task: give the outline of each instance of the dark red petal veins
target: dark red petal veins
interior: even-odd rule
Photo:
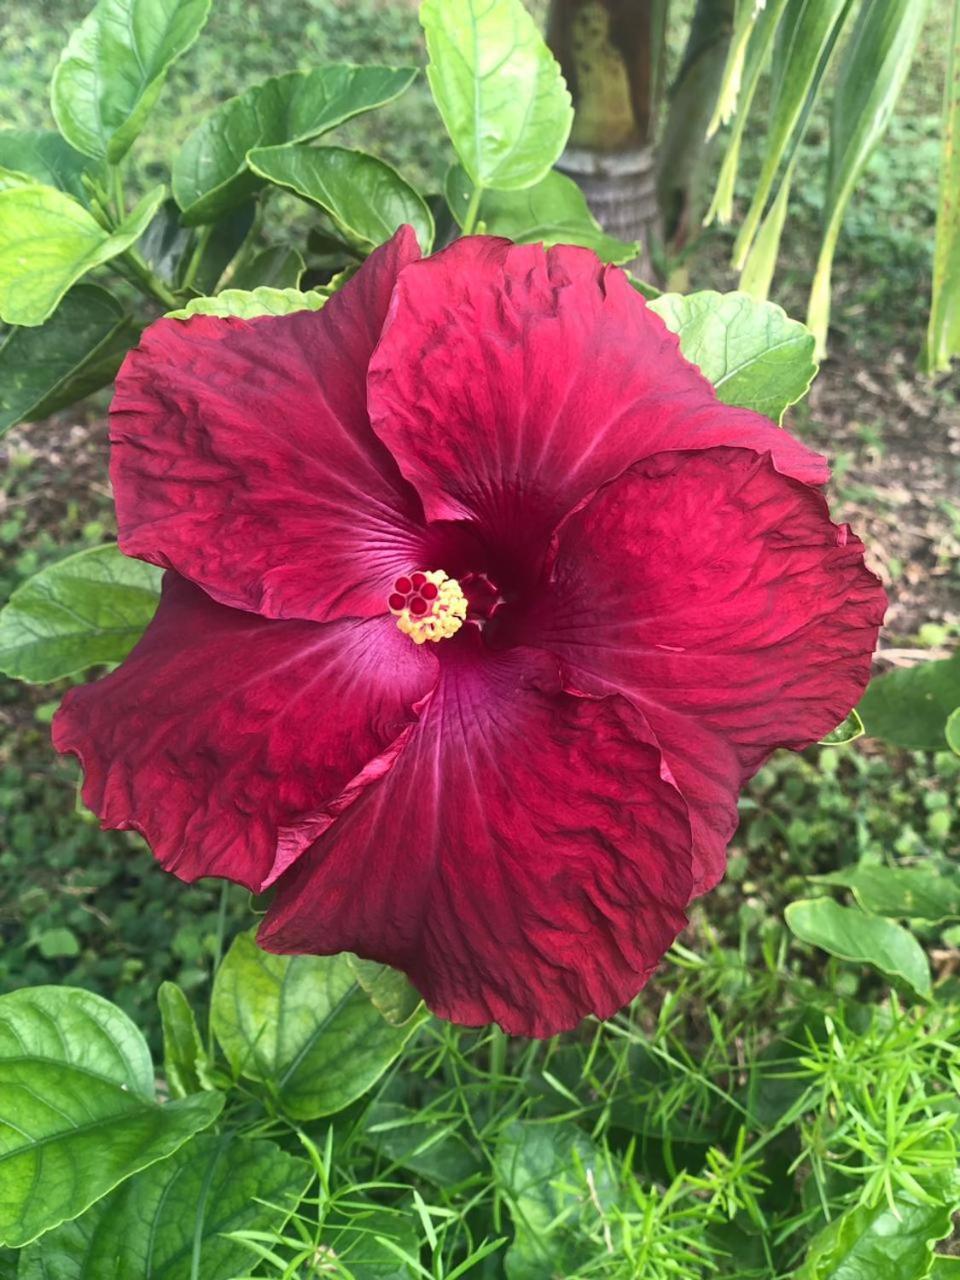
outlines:
[[[135,650],[117,670],[97,682],[70,690],[53,724],[56,749],[77,753],[85,769],[84,800],[108,828],[140,830],[163,866],[187,881],[208,875],[224,876],[257,892],[286,868],[329,817],[339,811],[379,770],[366,768],[383,754],[414,718],[413,707],[436,682],[437,661],[399,633],[390,618],[327,624],[270,621],[218,605],[189,582],[168,573],[158,613]],[[299,823],[305,813],[310,816],[309,838],[301,839]]]
[[[546,1036],[573,1026],[589,1012],[607,1017],[637,993],[685,921],[683,907],[691,895],[690,830],[684,805],[675,787],[661,776],[661,758],[642,719],[623,698],[585,699],[560,692],[556,660],[527,649],[492,656],[467,631],[443,644],[440,682],[390,771],[366,791],[282,878],[259,940],[269,951],[329,953],[347,949],[405,970],[437,1014],[473,1026],[494,1020],[511,1033]]]
[[[696,878],[700,891],[710,887],[723,873],[726,844],[735,829],[737,790],[776,747],[803,748],[834,727],[856,703],[865,686],[886,600],[880,584],[864,566],[862,543],[845,528],[833,526],[820,493],[776,473],[768,458],[745,450],[717,448],[697,453],[664,454],[644,461],[602,490],[562,526],[549,589],[515,629],[514,642],[544,646],[563,660],[567,685],[595,695],[617,691],[642,710],[687,801],[698,840]]]
[[[251,320],[198,316],[187,321],[161,320],[149,328],[120,371],[111,414],[112,463],[121,545],[126,553],[179,571],[221,603],[275,617],[324,620],[382,614],[391,584],[403,567],[421,561],[422,510],[418,499],[369,425],[366,410],[366,369],[380,333],[398,271],[418,255],[415,237],[408,227],[372,254],[354,278],[319,311]]]
[[[576,504],[638,459],[660,451],[730,444],[771,451],[778,469],[809,483],[822,483],[828,476],[824,460],[758,414],[723,405],[699,370],[680,355],[678,341],[618,270],[603,266],[590,251],[570,247],[514,246],[500,239],[463,238],[444,251],[401,271],[381,343],[369,366],[371,424],[420,494],[430,520],[479,520],[488,543],[513,555],[541,555],[545,538]]]

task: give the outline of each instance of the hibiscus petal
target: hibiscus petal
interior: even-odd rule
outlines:
[[[595,495],[561,529],[550,585],[525,618],[519,618],[501,640],[542,646],[561,658],[568,686],[596,694],[619,692],[643,712],[690,807],[697,843],[697,890],[708,889],[723,874],[726,845],[735,828],[737,790],[776,747],[807,747],[842,720],[864,690],[885,605],[883,589],[864,565],[862,543],[845,528],[831,524],[823,497],[817,491],[777,474],[768,458],[746,450],[717,448],[696,453],[663,454],[640,463]]]
[[[84,800],[108,828],[137,830],[145,836],[162,865],[186,881],[209,875],[224,876],[259,892],[303,850],[297,823],[310,813],[315,835],[317,811],[338,812],[377,772],[382,754],[414,718],[413,707],[436,682],[437,660],[402,637],[390,618],[345,621],[323,625],[300,621],[274,621],[218,605],[186,580],[167,574],[159,610],[137,647],[119,668],[97,682],[70,690],[53,723],[56,749],[77,753],[85,770]]]
[[[404,970],[437,1014],[473,1026],[496,1020],[507,1032],[547,1036],[573,1026],[588,1012],[607,1017],[637,993],[685,921],[683,907],[690,895],[690,833],[684,803],[661,773],[661,758],[641,717],[622,698],[581,699],[559,689],[557,662],[545,654],[519,649],[497,656],[481,647],[469,630],[442,645],[440,681],[389,772],[358,799],[278,883],[276,898],[261,931],[260,943],[273,951],[331,953],[346,949]]]
[[[700,371],[679,354],[679,342],[618,269],[603,266],[591,251],[570,247],[515,246],[498,238],[463,238],[444,251],[402,270],[381,342],[369,366],[371,422],[421,496],[430,520],[477,519],[496,548],[538,545],[576,504],[634,462],[658,451],[734,444],[771,452],[779,469],[811,484],[827,479],[825,461],[758,414],[722,404]]]
[[[276,617],[324,620],[380,614],[394,578],[422,560],[420,502],[371,428],[366,415],[366,369],[379,335],[399,269],[418,256],[415,236],[408,227],[372,255],[352,280],[319,311],[245,319],[197,316],[185,321],[161,320],[151,326],[121,368],[111,412],[112,476],[118,513],[120,545],[127,554],[176,570],[201,586],[219,603]]]

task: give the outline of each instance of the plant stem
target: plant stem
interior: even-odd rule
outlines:
[[[111,167],[112,191],[116,217],[118,223],[122,222],[126,211],[122,175],[120,165]]]
[[[159,301],[163,303],[168,310],[177,308],[180,304],[180,300],[156,274],[149,266],[138,251],[131,248],[121,255],[121,259],[131,270],[141,288]]]
[[[213,229],[212,224],[207,224],[200,229],[194,249],[182,281],[183,290],[191,289]]]
[[[479,185],[474,187],[466,213],[462,230],[462,234],[466,236],[472,234],[476,226],[480,203],[485,188]]]

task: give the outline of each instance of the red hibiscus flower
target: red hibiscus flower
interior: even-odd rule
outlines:
[[[112,411],[112,471],[123,551],[169,569],[156,618],[124,665],[95,684],[70,691],[54,726],[56,746],[79,755],[86,773],[84,799],[109,827],[142,831],[162,865],[184,879],[218,875],[275,894],[259,940],[275,952],[355,952],[405,970],[435,1012],[464,1024],[498,1021],[507,1031],[544,1036],[572,1026],[589,1011],[607,1017],[638,991],[684,923],[687,904],[721,878],[741,784],[776,747],[809,745],[843,718],[864,688],[884,600],[855,536],[831,523],[820,491],[825,462],[760,415],[725,406],[622,274],[578,248],[519,247],[498,239],[466,238],[424,262],[404,229],[321,311],[247,320],[206,317],[156,322],[122,368]]]

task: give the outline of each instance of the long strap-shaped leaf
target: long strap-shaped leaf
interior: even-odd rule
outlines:
[[[947,368],[952,356],[960,356],[960,0],[954,0],[950,54],[946,76],[939,204],[937,219],[933,275],[933,291],[925,357],[927,371],[934,372]]]
[[[738,269],[743,266],[760,222],[780,166],[796,136],[797,128],[823,73],[826,52],[835,38],[837,24],[849,8],[849,0],[788,0],[787,8],[778,27],[773,83],[774,96],[761,171],[752,202],[738,236],[734,250],[734,264]]]
[[[808,324],[816,336],[818,357],[824,356],[829,319],[831,270],[836,245],[847,204],[871,152],[885,130],[911,62],[927,10],[927,0],[865,0],[840,66],[831,119],[829,176],[825,210],[824,235],[809,302]]]

